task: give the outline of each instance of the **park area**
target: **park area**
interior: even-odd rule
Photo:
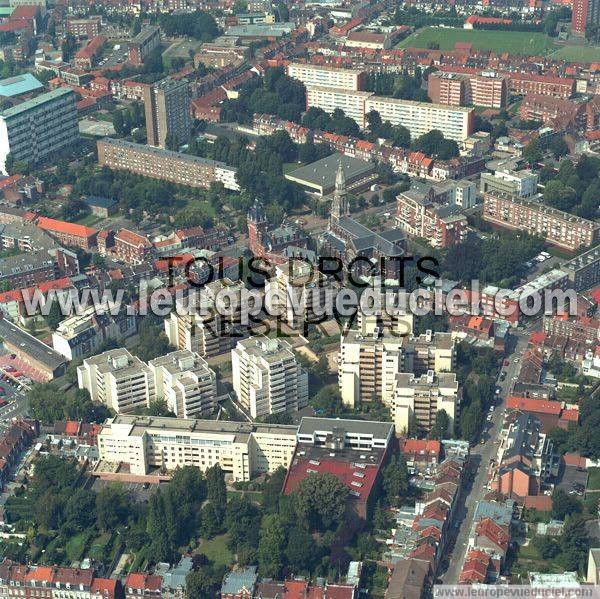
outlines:
[[[439,50],[452,50],[457,42],[471,43],[474,50],[487,50],[497,52],[508,52],[513,54],[532,55],[542,55],[554,51],[557,47],[555,40],[542,32],[525,32],[494,30],[468,30],[456,28],[426,27],[416,31],[399,43],[397,48],[406,48],[410,47],[427,48],[439,43]]]

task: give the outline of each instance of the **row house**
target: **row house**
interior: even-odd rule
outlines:
[[[11,470],[25,449],[30,446],[39,434],[39,422],[35,420],[28,420],[18,419],[10,423],[9,428],[5,431],[0,439],[0,488],[3,488],[8,480]]]
[[[150,257],[153,252],[153,245],[147,237],[126,229],[122,229],[114,235],[114,244],[112,248],[112,252],[116,258],[126,263],[133,264],[140,264],[146,261]]]

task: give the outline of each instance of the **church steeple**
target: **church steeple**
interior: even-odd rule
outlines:
[[[338,161],[338,167],[336,173],[333,202],[332,201],[331,218],[337,221],[340,217],[348,214],[347,196],[346,187],[346,179],[341,160]]]

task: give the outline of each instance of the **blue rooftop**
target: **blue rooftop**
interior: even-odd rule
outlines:
[[[0,81],[0,96],[11,97],[16,96],[43,88],[42,83],[29,73],[19,75],[1,80]]]
[[[104,208],[109,208],[113,206],[117,203],[116,199],[97,196],[88,196],[84,202],[89,206],[99,207]]]
[[[221,590],[221,595],[237,595],[245,588],[251,595],[257,580],[257,566],[248,566],[242,570],[229,572],[225,575]]]

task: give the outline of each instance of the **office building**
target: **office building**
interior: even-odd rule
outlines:
[[[154,383],[154,390],[156,397],[164,399],[168,409],[180,418],[196,418],[213,412],[216,406],[217,387],[215,374],[204,359],[197,353],[186,350],[178,350],[152,360],[148,364],[152,372]]]
[[[305,86],[334,88],[338,90],[353,91],[360,91],[364,90],[365,75],[363,71],[355,69],[336,68],[328,66],[293,62],[287,66],[289,76],[302,82]]]
[[[287,341],[275,338],[271,339],[261,335],[239,341],[231,353],[234,391],[240,405],[254,419],[272,414],[297,411],[308,404],[308,376],[297,360],[291,346]]]
[[[7,175],[6,162],[8,154],[14,161],[21,161],[34,165],[52,156],[67,148],[72,148],[78,140],[78,131],[76,101],[76,95],[71,89],[61,87],[8,108],[0,112],[0,171]]]
[[[567,273],[570,282],[572,286],[576,291],[580,291],[592,288],[600,283],[600,247],[596,247],[580,255],[565,263],[560,267],[563,272]]]
[[[149,55],[154,51],[160,47],[160,28],[157,26],[145,26],[134,38],[129,45],[129,60],[135,65],[142,65]]]
[[[78,387],[88,391],[93,401],[102,403],[117,413],[145,409],[155,397],[153,385],[152,371],[144,362],[124,348],[119,348],[85,359],[77,369]]]
[[[538,175],[529,170],[514,171],[507,169],[499,169],[493,173],[482,173],[480,181],[480,191],[483,193],[493,193],[498,192],[524,198],[534,196],[537,192],[538,181],[539,179]]]
[[[571,30],[572,34],[581,37],[585,37],[588,27],[600,24],[600,2],[597,0],[573,0],[572,7],[572,11]]]
[[[444,410],[448,416],[449,422],[447,433],[453,435],[455,431],[456,418],[458,417],[460,409],[460,399],[456,374],[447,372],[446,373],[430,370],[426,373],[418,377],[411,373],[400,373],[396,375],[396,385],[393,400],[392,413],[396,430],[408,432],[414,421],[421,432],[429,432],[435,424],[438,411]]]
[[[569,251],[577,250],[582,247],[587,247],[592,245],[600,239],[600,224],[545,205],[537,196],[530,199],[520,198],[499,192],[489,193],[483,193],[483,216],[484,220],[502,227],[517,230],[524,230],[531,234],[541,236],[549,243]]]
[[[119,415],[106,421],[98,436],[100,459],[108,463],[127,463],[132,474],[145,475],[155,470],[173,471],[184,466],[196,466],[204,472],[216,464],[235,481],[247,481],[257,475],[273,472],[280,467],[288,469],[296,446],[297,426],[274,425],[254,423],[123,415]]]
[[[147,143],[152,146],[163,148],[167,147],[172,150],[187,142],[191,131],[190,104],[191,97],[189,85],[186,79],[179,80],[165,79],[157,83],[145,86],[143,95],[147,136]]]
[[[148,177],[197,188],[208,188],[213,181],[221,181],[225,188],[240,191],[235,177],[236,169],[228,166],[224,163],[186,154],[112,138],[104,138],[97,142],[99,165],[104,166],[117,170],[124,170]]]
[[[434,129],[441,131],[444,137],[460,142],[473,133],[473,121],[474,113],[473,109],[465,107],[452,107],[430,103],[376,96],[371,96],[365,100],[365,115],[374,110],[379,113],[382,121],[389,121],[394,125],[402,125],[408,129],[413,139],[418,137]]]

